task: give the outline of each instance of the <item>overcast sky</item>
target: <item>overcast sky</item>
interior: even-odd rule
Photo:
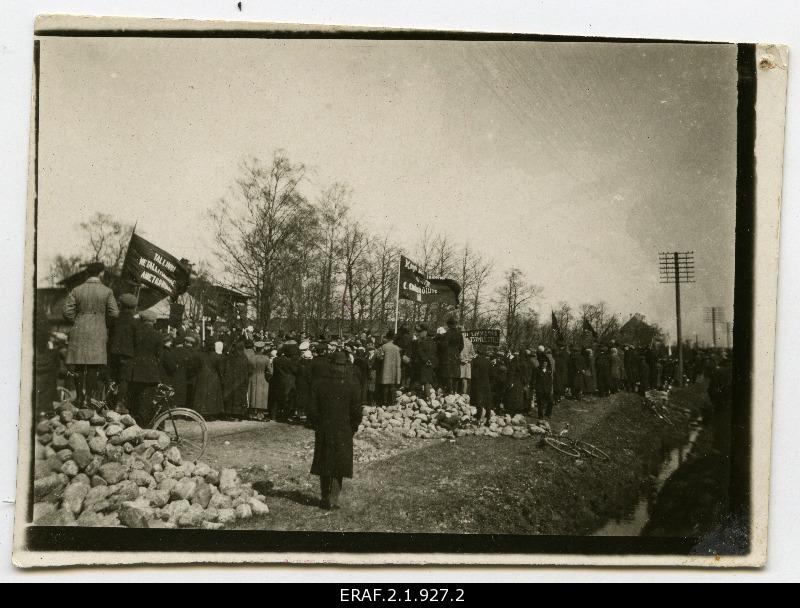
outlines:
[[[702,322],[703,306],[718,305],[732,319],[736,152],[736,51],[733,45],[416,41],[48,38],[42,42],[40,119],[39,262],[46,266],[57,253],[76,253],[77,225],[99,210],[138,224],[144,235],[181,258],[213,260],[213,245],[204,212],[229,189],[243,157],[269,158],[278,147],[314,170],[304,191],[311,197],[334,181],[346,182],[353,188],[353,211],[377,233],[388,231],[411,251],[426,224],[494,258],[498,275],[516,265],[545,290],[537,307],[544,317],[560,299],[574,304],[602,301],[624,316],[639,311],[674,335],[674,289],[658,283],[658,251],[695,250],[698,283],[684,289],[685,336],[710,340],[710,327]]]

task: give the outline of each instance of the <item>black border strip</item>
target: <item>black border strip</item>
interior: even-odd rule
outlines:
[[[382,553],[565,554],[594,555],[693,555],[700,551],[698,538],[680,538],[499,535],[491,534],[355,533],[267,531],[135,530],[120,528],[74,528],[29,526],[25,532],[26,550],[47,552],[86,551],[145,552],[264,553],[304,552],[317,553],[338,552],[358,554]],[[734,335],[734,396],[733,470],[730,488],[731,510],[736,515],[740,541],[736,546],[725,545],[723,554],[743,554],[749,549],[751,525],[749,516],[751,441],[750,437],[752,370],[755,191],[755,111],[756,77],[755,44],[738,44],[737,49],[738,91]],[[225,38],[309,38],[397,40],[455,40],[684,43],[675,41],[508,34],[410,31],[328,32],[177,31],[151,32],[132,30],[99,30],[95,31],[49,30],[36,34],[40,36],[120,37]],[[35,114],[37,155],[34,184],[38,188],[39,44],[37,40],[34,47],[37,93]],[[687,44],[725,44],[692,41]],[[35,197],[35,225],[39,200]],[[28,513],[32,511],[32,497],[29,497]],[[34,234],[34,253],[38,235]]]

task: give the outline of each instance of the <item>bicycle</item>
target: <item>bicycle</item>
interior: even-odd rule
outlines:
[[[557,435],[550,432],[543,437],[543,441],[548,445],[559,452],[574,458],[579,458],[582,456],[586,456],[600,460],[610,461],[610,457],[607,453],[598,447],[582,440],[575,440],[571,439],[566,436],[566,430]]]
[[[175,393],[174,389],[168,385],[159,383],[156,388],[156,393],[153,400],[156,410],[147,428],[163,432],[169,437],[171,446],[178,448],[184,460],[196,462],[201,459],[208,445],[208,428],[206,420],[197,411],[183,407],[173,407],[170,402]],[[109,410],[105,399],[91,399],[91,406],[102,415]],[[108,382],[109,386],[105,388],[105,397],[116,392],[116,385],[112,382]]]
[[[676,426],[670,415],[670,409],[667,404],[668,395],[663,397],[652,391],[647,391],[643,400],[644,405],[649,408],[656,417],[663,422],[673,427]]]

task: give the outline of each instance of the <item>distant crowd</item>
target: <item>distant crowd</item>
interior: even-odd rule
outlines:
[[[366,332],[344,337],[324,335],[313,337],[304,332],[276,334],[252,327],[204,328],[188,321],[177,327],[157,327],[157,319],[150,309],[138,313],[136,296],[127,293],[118,299],[99,280],[101,268],[99,272],[69,294],[63,315],[75,323],[69,335],[37,332],[37,407],[42,410],[53,406],[58,383],[74,391],[76,404],[82,406],[98,395],[110,401],[109,405],[130,412],[145,425],[153,413],[153,395],[159,382],[174,388],[173,405],[191,407],[208,418],[265,419],[304,422],[315,379],[323,377],[334,353],[342,353],[347,372],[358,388],[363,405],[392,405],[397,389],[409,389],[427,397],[433,391],[470,394],[479,421],[487,422],[492,412],[531,413],[546,421],[557,403],[565,398],[580,400],[588,395],[607,396],[622,390],[642,393],[651,388],[664,388],[675,382],[676,358],[652,348],[612,342],[580,347],[559,343],[554,347],[507,348],[499,345],[474,344],[454,319],[437,328],[422,324],[377,336]],[[712,378],[718,363],[712,350],[686,349],[684,370],[688,380]]]

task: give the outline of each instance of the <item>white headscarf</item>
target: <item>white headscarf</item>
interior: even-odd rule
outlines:
[[[215,342],[214,347],[216,354],[222,354],[224,349],[224,344],[222,341],[219,341]]]

